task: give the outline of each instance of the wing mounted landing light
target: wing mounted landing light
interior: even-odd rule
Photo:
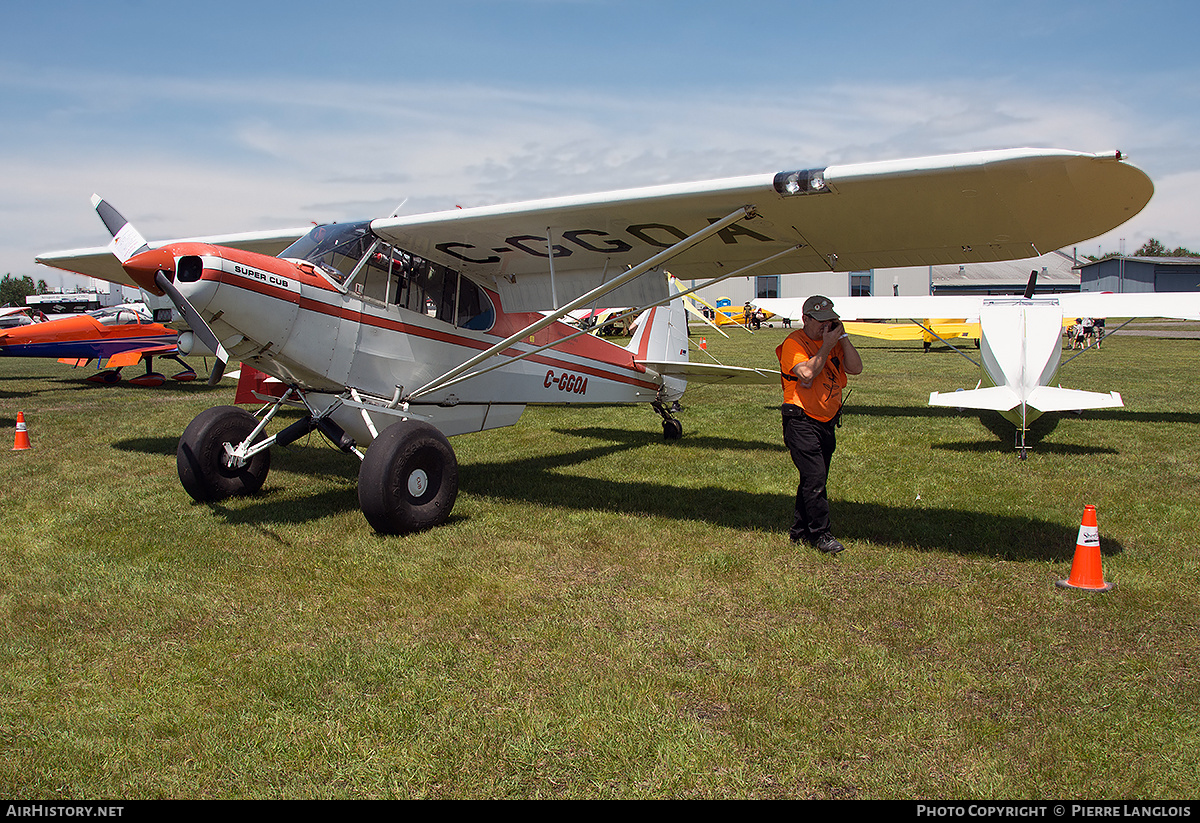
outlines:
[[[825,178],[826,168],[821,168],[778,173],[774,179],[774,187],[777,192],[786,197],[816,194],[831,193]]]

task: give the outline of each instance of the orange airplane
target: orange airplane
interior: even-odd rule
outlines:
[[[120,379],[120,369],[145,360],[147,373],[129,380],[135,385],[152,387],[162,385],[167,378],[151,369],[153,356],[167,357],[178,361],[186,369],[172,377],[177,381],[195,380],[196,372],[179,357],[178,334],[175,330],[153,321],[146,312],[130,306],[118,306],[78,315],[0,330],[0,356],[55,357],[60,362],[79,367],[98,359],[101,370],[87,380],[103,384],[116,384]]]

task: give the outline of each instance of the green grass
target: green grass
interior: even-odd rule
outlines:
[[[1200,513],[1200,341],[1118,337],[1062,370],[1066,387],[1123,392],[1127,408],[1043,418],[1029,460],[1016,460],[1011,428],[997,417],[926,407],[928,391],[975,386],[975,367],[946,350],[862,342],[866,373],[853,381],[830,484],[835,531],[849,549],[836,559],[792,547],[786,537],[796,477],[780,438],[778,387],[693,387],[685,398],[684,440],[666,444],[648,407],[532,407],[513,428],[455,438],[462,488],[450,523],[427,534],[385,539],[372,533],[357,508],[356,463],[315,436],[275,453],[263,493],[213,506],[192,504],[175,478],[174,445],[185,424],[207,406],[232,402],[232,387],[101,388],[82,382],[83,373],[48,361],[0,360],[0,422],[10,438],[22,410],[34,449],[0,456],[5,511],[0,542],[0,794],[29,798],[523,797],[1184,798],[1200,794],[1200,689],[1197,685]],[[1098,508],[1107,594],[1064,590],[1084,504]],[[781,330],[706,336],[709,352],[727,363],[771,367]]]

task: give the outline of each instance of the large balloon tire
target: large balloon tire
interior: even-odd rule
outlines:
[[[237,446],[245,440],[258,424],[258,419],[245,410],[234,406],[218,406],[201,413],[188,425],[181,437],[177,449],[177,468],[181,483],[190,496],[198,502],[211,502],[234,496],[253,494],[262,487],[270,468],[270,453],[268,449],[255,455],[241,467],[229,467],[224,461],[226,444]]]
[[[359,472],[358,494],[361,508],[369,524],[380,534],[397,535],[421,531],[441,525],[448,519],[457,497],[458,485],[458,467],[454,451],[446,437],[432,425],[417,421],[399,421],[388,427],[369,446]]]

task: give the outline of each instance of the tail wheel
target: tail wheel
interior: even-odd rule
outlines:
[[[444,435],[434,427],[422,422],[409,420],[395,423],[383,431],[370,445],[360,468],[358,490],[360,505],[369,524],[380,534],[402,534],[424,530],[442,524],[448,519],[457,496],[458,486],[457,461],[452,448]]]
[[[676,440],[682,438],[683,429],[682,424],[677,418],[665,418],[663,421],[663,435],[665,440]]]
[[[243,409],[231,406],[221,406],[212,408],[200,414],[188,425],[180,439],[177,449],[177,469],[183,487],[194,500],[201,502],[214,501],[233,496],[252,494],[262,487],[270,467],[270,452],[264,450],[243,463],[230,460],[226,447],[234,447],[242,443],[257,426],[257,418]]]

